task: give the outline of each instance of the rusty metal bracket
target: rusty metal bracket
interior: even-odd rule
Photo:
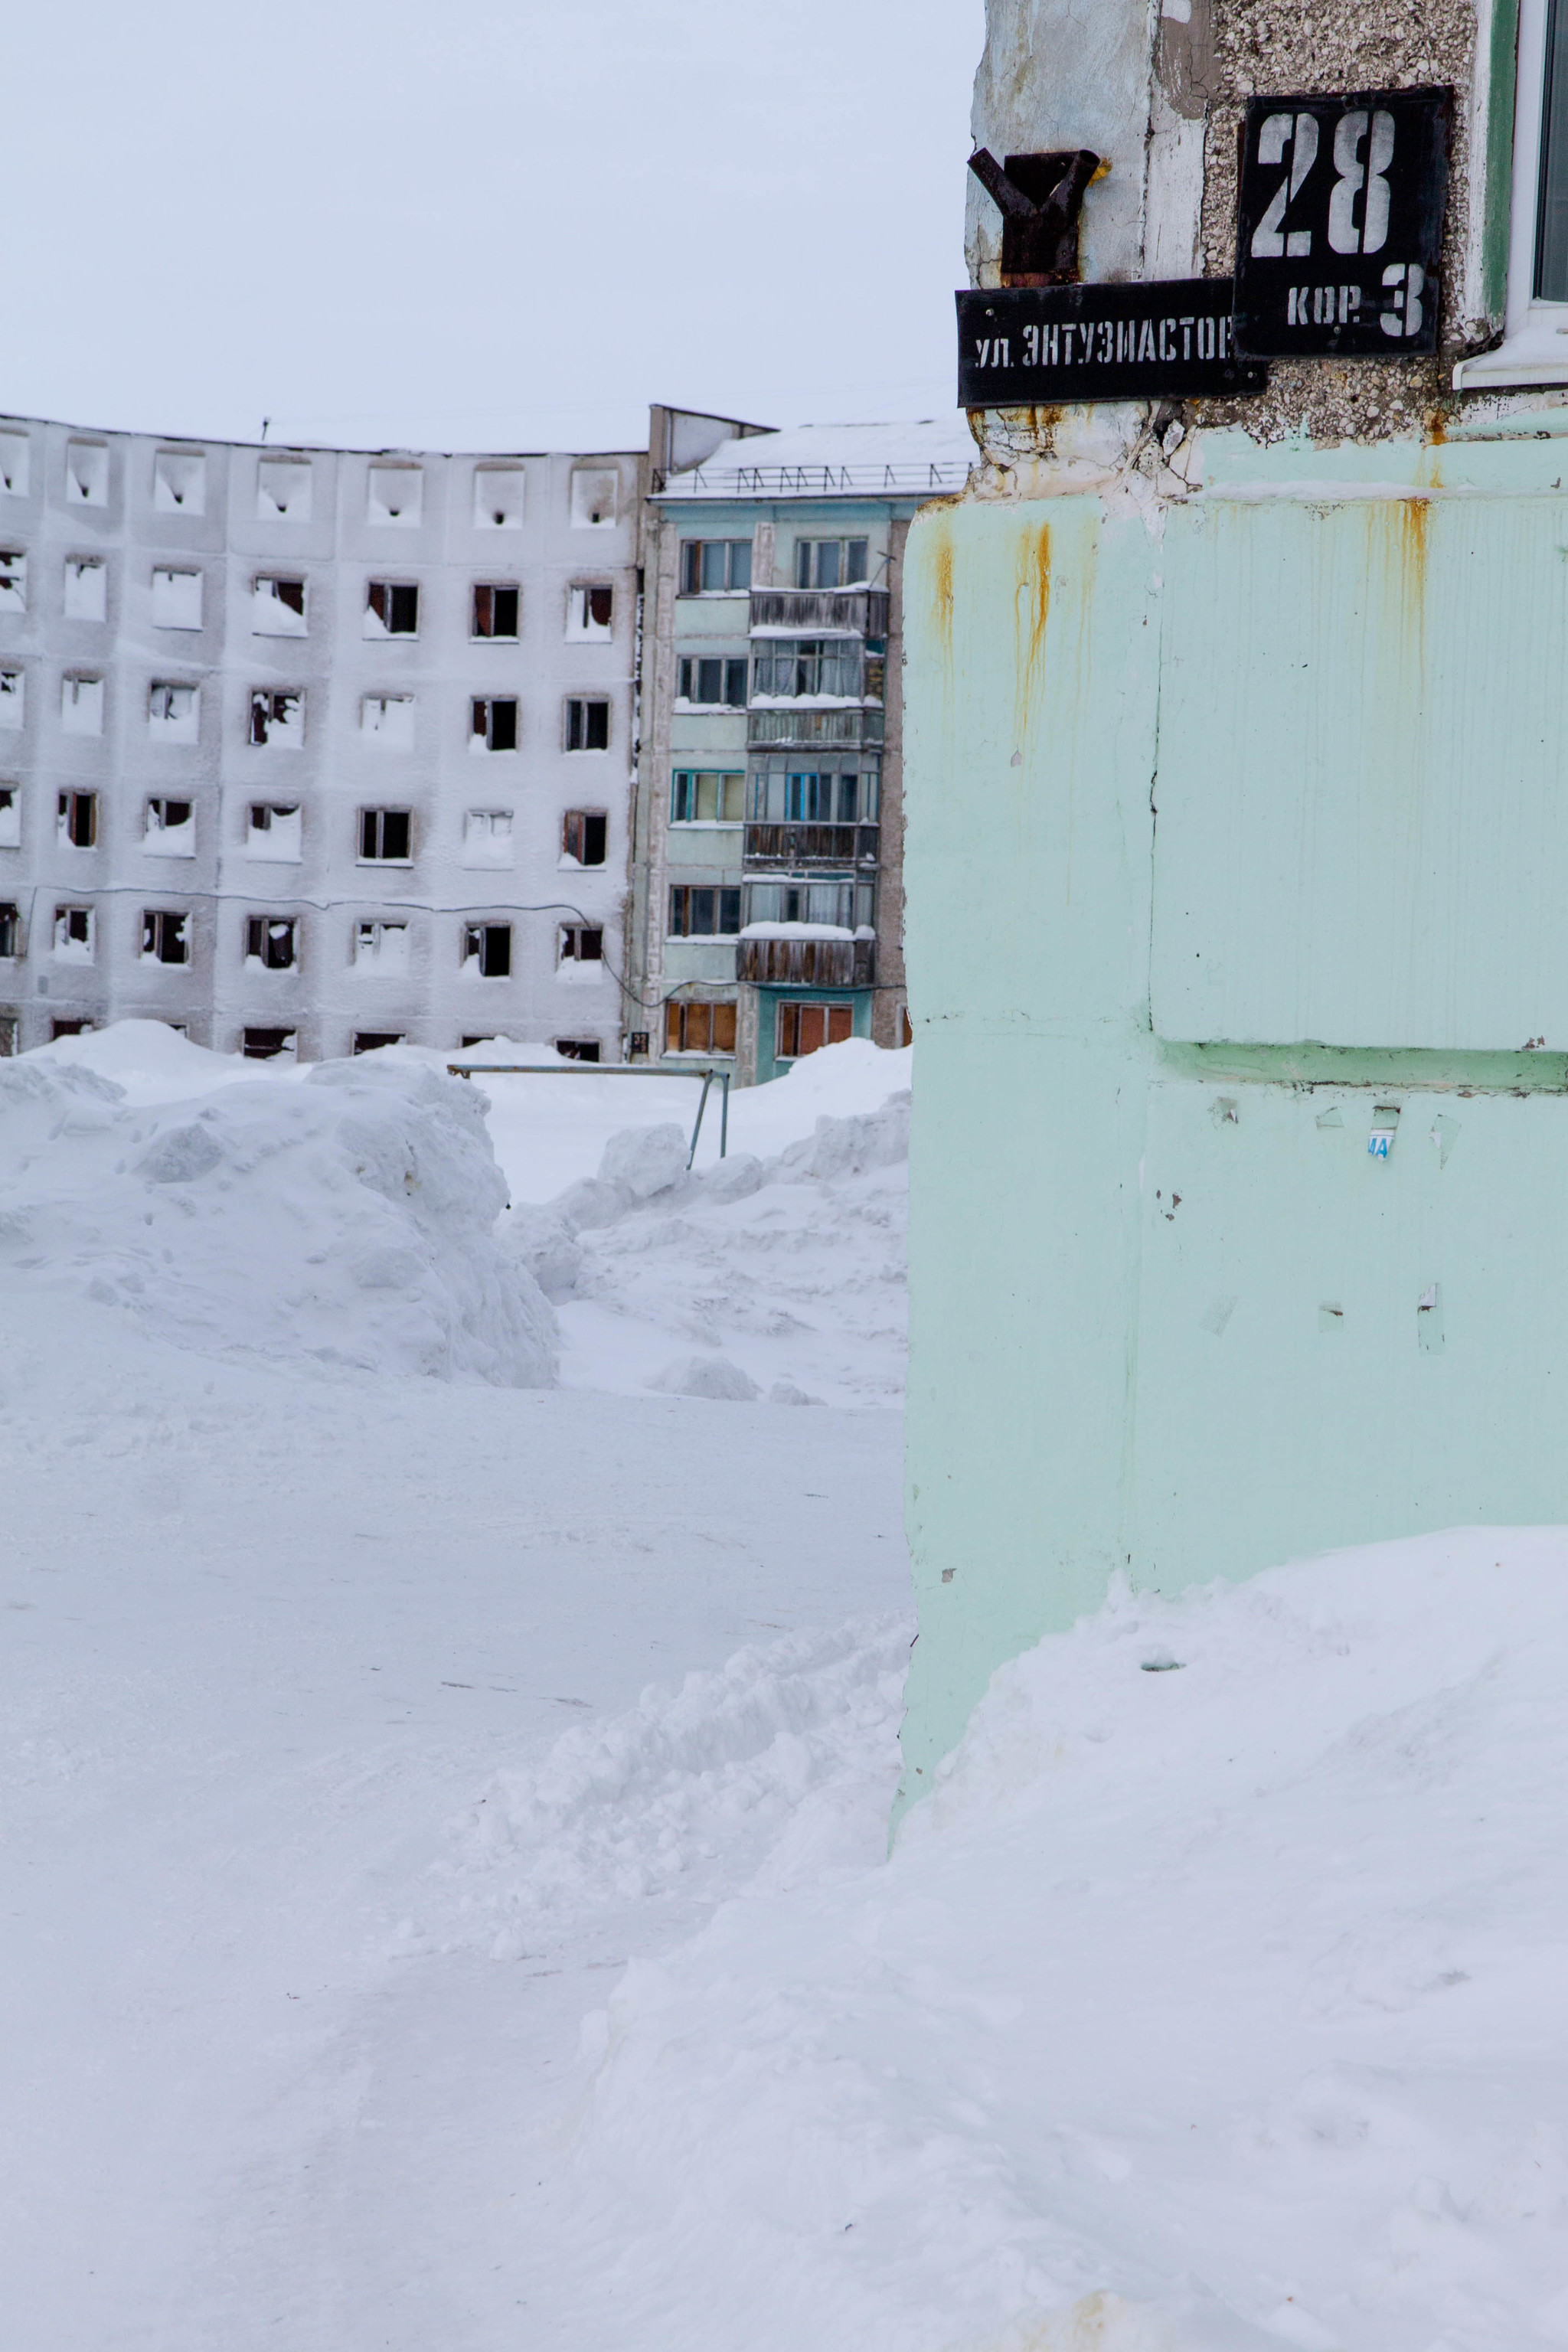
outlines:
[[[1074,283],[1079,281],[1079,226],[1083,195],[1089,184],[1110,168],[1090,151],[1009,155],[1000,165],[987,149],[979,148],[969,158],[969,167],[996,204],[1004,217],[1000,275],[1002,286],[1037,287]]]

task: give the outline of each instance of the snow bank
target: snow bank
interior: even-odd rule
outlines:
[[[200,1047],[161,1021],[127,1018],[97,1031],[58,1039],[28,1054],[25,1058],[30,1066],[86,1069],[121,1087],[128,1103],[136,1108],[188,1100],[222,1086],[256,1081],[276,1083],[281,1076],[293,1075],[297,1066],[280,1061],[252,1060]]]
[[[1166,1601],[1126,1595],[1003,1671],[930,1801],[909,1815],[892,1859],[814,1873],[767,1872],[664,1964],[634,1964],[584,2042],[598,2069],[576,2128],[569,2207],[555,2206],[557,2293],[582,2346],[674,2342],[696,2352],[1517,2352],[1568,2343],[1568,2074],[1561,2032],[1568,1922],[1560,1853],[1568,1755],[1568,1535],[1475,1531],[1364,1550]],[[715,1679],[557,1752],[556,1775],[499,1800],[506,1837],[525,1851],[521,1907],[616,1872],[678,1867],[723,1808],[702,1724],[723,1747],[727,1686]],[[844,1764],[846,1809],[868,1825],[893,1782],[886,1740],[867,1720]]]
[[[490,1232],[506,1195],[486,1134],[482,1102],[470,1087],[418,1067],[325,1063],[301,1079],[267,1078],[178,1102],[133,1108],[116,1081],[55,1049],[0,1067],[0,1265],[9,1274],[123,1307],[146,1331],[185,1346],[530,1386],[552,1383],[555,1337],[552,1312],[526,1265],[500,1250]],[[174,1064],[200,1051],[173,1038]]]

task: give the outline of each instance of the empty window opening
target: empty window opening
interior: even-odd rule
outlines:
[[[849,1040],[853,1034],[853,1007],[847,1003],[783,1002],[777,1008],[776,1055],[780,1060],[798,1059],[826,1045]]]
[[[603,960],[603,931],[601,927],[584,925],[562,925],[559,931],[558,963],[562,965],[601,964]]]
[[[613,588],[603,584],[579,584],[569,589],[567,633],[570,637],[587,640],[608,640],[613,635]]]
[[[104,703],[104,680],[97,676],[68,675],[61,681],[61,731],[78,735],[101,736],[103,729]]]
[[[740,932],[741,894],[739,886],[701,886],[674,885],[670,887],[668,936],[674,938],[733,938]]]
[[[0,848],[20,847],[21,836],[21,797],[19,788],[14,785],[0,785]]]
[[[831,590],[851,585],[868,584],[869,543],[866,538],[811,539],[796,541],[795,554],[795,583],[796,588]]]
[[[203,626],[203,573],[197,569],[160,567],[153,570],[152,577],[153,619],[155,626],[196,631]]]
[[[192,684],[177,682],[153,682],[149,690],[149,727],[164,740],[195,743],[199,738],[199,688]]]
[[[414,741],[415,697],[409,696],[366,696],[362,702],[361,731],[384,750],[412,749]]]
[[[595,811],[574,810],[565,813],[563,822],[563,862],[584,867],[600,867],[605,864],[607,843],[607,813]]]
[[[666,1004],[666,1053],[691,1053],[732,1055],[736,1049],[736,1007],[733,1002],[669,1002]]]
[[[298,749],[302,743],[304,726],[304,698],[300,690],[255,689],[250,696],[249,740],[252,745]]]
[[[190,961],[189,917],[187,912],[149,908],[142,913],[142,959],[167,965],[185,966]]]
[[[0,1013],[0,1058],[12,1058],[17,1054],[18,1019],[14,1013]]]
[[[476,584],[473,590],[471,634],[474,638],[516,640],[519,635],[520,608],[520,589],[514,584]]]
[[[247,1026],[243,1031],[243,1055],[245,1058],[268,1059],[294,1056],[297,1049],[297,1033],[291,1029]]]
[[[356,1031],[353,1035],[353,1053],[356,1055],[402,1045],[405,1041],[405,1033],[365,1032]]]
[[[879,779],[878,768],[797,771],[775,761],[753,771],[751,781],[749,814],[752,822],[782,823],[847,824],[875,821],[879,812]]]
[[[109,451],[106,445],[83,441],[68,441],[66,455],[66,499],[68,505],[107,506],[109,495]]]
[[[252,581],[252,633],[270,636],[301,637],[307,635],[306,604],[306,583],[302,578],[275,575],[257,575]]]
[[[26,579],[27,562],[26,553],[20,551],[0,551],[0,614],[19,614],[26,610]]]
[[[744,656],[737,658],[702,657],[680,657],[678,667],[678,699],[689,705],[744,709],[747,698],[747,660]]]
[[[107,617],[107,565],[97,557],[67,558],[64,568],[63,611],[66,617],[100,623]]]
[[[298,804],[252,804],[248,808],[246,856],[275,862],[300,863],[302,852],[302,813]]]
[[[271,971],[291,970],[296,967],[297,925],[295,919],[254,916],[247,919],[246,961],[248,966]]]
[[[93,958],[96,925],[94,908],[82,906],[57,906],[54,919],[54,952],[57,958],[74,962],[90,962]]]
[[[553,1041],[554,1050],[562,1059],[595,1064],[601,1062],[601,1043],[598,1039],[558,1038]]]
[[[96,1024],[90,1018],[55,1017],[51,1022],[51,1041],[93,1034]]]
[[[597,751],[608,749],[610,708],[607,700],[572,698],[566,703],[565,747],[568,751]]]
[[[414,466],[372,466],[368,471],[367,518],[370,523],[417,528],[422,519],[423,470]]]
[[[465,866],[510,867],[513,863],[513,821],[510,810],[468,810],[464,816],[463,863]]]
[[[511,969],[511,928],[508,923],[468,925],[464,932],[464,968],[486,978],[510,977]]]
[[[409,926],[405,922],[387,922],[373,919],[358,923],[355,928],[354,956],[356,966],[403,971],[408,964]]]
[[[510,530],[523,527],[526,473],[521,466],[487,466],[475,468],[473,497],[473,520],[476,529]]]
[[[25,673],[19,668],[0,668],[0,729],[16,732],[23,728],[25,717]]]
[[[85,849],[94,847],[97,840],[98,796],[94,792],[68,791],[60,792],[58,801],[57,837],[61,845]]]
[[[204,452],[162,451],[155,454],[153,475],[153,510],[201,516],[205,510],[206,461]]]
[[[396,809],[369,808],[360,811],[359,834],[359,857],[361,861],[410,863],[412,856],[411,811]]]
[[[684,541],[680,546],[681,594],[735,593],[750,590],[752,574],[752,542],[751,539],[725,541]]]
[[[24,434],[12,431],[0,432],[0,491],[8,496],[25,497],[28,494],[30,480],[30,452],[28,437]]]
[[[518,703],[514,698],[489,698],[472,700],[470,739],[472,750],[498,752],[516,751],[518,741]]]
[[[0,903],[0,959],[16,960],[20,954],[21,929],[19,910],[16,903]]]
[[[671,823],[679,824],[739,824],[742,817],[745,778],[742,772],[679,771],[672,776]]]
[[[368,582],[363,634],[368,638],[417,635],[419,591],[416,583]]]
[[[616,518],[618,477],[613,469],[577,467],[572,473],[570,497],[570,521],[574,528],[605,528],[613,526]]]
[[[310,520],[311,509],[311,464],[306,459],[263,458],[258,461],[257,508],[258,520],[303,521]]]
[[[150,854],[169,856],[187,856],[195,855],[194,805],[189,800],[153,796],[145,803],[143,848]]]

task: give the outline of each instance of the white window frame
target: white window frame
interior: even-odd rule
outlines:
[[[1520,0],[1507,288],[1503,341],[1497,349],[1460,362],[1454,370],[1455,389],[1468,390],[1568,383],[1568,303],[1541,301],[1533,297],[1546,71],[1546,38],[1550,0]],[[1479,184],[1472,190],[1472,203],[1480,202]],[[1479,179],[1480,157],[1472,163]]]

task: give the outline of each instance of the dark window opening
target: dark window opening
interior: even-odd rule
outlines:
[[[606,700],[570,698],[566,706],[566,748],[568,751],[602,751],[608,749],[610,706]]]
[[[243,1032],[243,1055],[245,1058],[268,1059],[291,1053],[295,1049],[297,1033],[291,1029],[247,1026]]]
[[[519,636],[520,591],[516,585],[476,585],[473,592],[473,612],[471,635],[477,638],[516,640]]]
[[[294,968],[296,961],[296,921],[292,919],[275,919],[263,917],[248,917],[247,928],[247,957],[259,961],[267,970],[287,970]]]
[[[360,835],[359,856],[362,861],[409,862],[411,858],[411,813],[405,810],[387,809],[364,809],[360,812]]]
[[[51,1040],[92,1034],[96,1024],[89,1018],[54,1018],[51,1023]]]
[[[555,1039],[554,1051],[563,1059],[597,1064],[601,1059],[601,1042],[597,1039]]]
[[[559,961],[563,963],[576,962],[600,962],[603,959],[603,929],[598,927],[581,925],[563,925],[560,931]]]
[[[471,734],[476,742],[481,741],[489,751],[510,751],[516,750],[518,741],[518,705],[515,698],[474,698],[471,709]]]
[[[607,585],[599,584],[587,586],[584,591],[586,625],[595,629],[607,629],[611,626],[613,612],[613,589]],[[596,1054],[593,1056],[583,1056],[583,1058],[597,1058]]]
[[[670,1002],[667,1003],[665,1052],[733,1055],[736,1049],[737,1006],[731,1002]]]
[[[686,594],[740,592],[751,588],[752,541],[744,540],[711,541],[688,541],[681,542],[681,593]]]
[[[464,961],[476,964],[481,977],[509,977],[511,971],[511,927],[506,924],[469,925],[465,930]]]
[[[355,1055],[400,1045],[404,1042],[404,1033],[356,1032],[353,1036],[353,1052]]]
[[[275,740],[286,742],[298,742],[302,733],[302,695],[298,691],[257,690],[251,694],[249,740],[253,745],[264,745]]]
[[[781,1059],[797,1059],[826,1045],[848,1040],[853,1034],[853,1008],[847,1003],[811,1003],[786,1001],[778,1006],[776,1055]]]
[[[15,903],[0,903],[0,959],[14,959],[19,954],[20,930],[19,908]]]
[[[142,911],[142,952],[143,959],[154,960],[166,965],[186,965],[190,962],[189,921],[188,913],[156,909]]]
[[[156,797],[149,799],[147,805],[147,834],[151,836],[168,830],[183,829],[191,822],[193,804],[187,801]]]
[[[400,583],[372,582],[367,585],[367,610],[380,623],[381,630],[390,635],[411,635],[418,634],[418,588],[416,583]]]
[[[97,793],[86,792],[63,792],[58,796],[58,832],[60,839],[73,846],[87,848],[95,845],[97,824]]]
[[[735,937],[739,932],[741,925],[741,892],[739,887],[705,887],[677,885],[670,887],[668,936],[676,938]]]
[[[563,849],[564,855],[584,867],[600,867],[605,863],[607,844],[607,814],[602,812],[574,810],[564,814],[563,830]]]

